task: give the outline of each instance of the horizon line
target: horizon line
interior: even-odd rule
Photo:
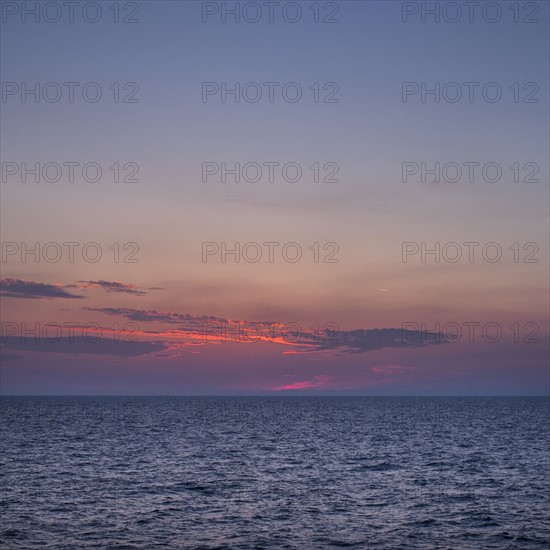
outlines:
[[[480,395],[476,394],[427,394],[423,395],[415,394],[378,394],[374,395],[350,394],[308,394],[288,393],[286,394],[0,394],[0,399],[11,397],[148,397],[157,397],[188,398],[205,397],[220,398],[224,397],[231,398],[260,398],[273,397],[277,398],[296,397],[326,397],[349,398],[401,398],[410,397],[429,398],[433,397],[476,398],[493,398],[497,397],[510,398],[525,398],[529,397],[546,398],[550,398],[550,393],[546,394],[484,394]]]

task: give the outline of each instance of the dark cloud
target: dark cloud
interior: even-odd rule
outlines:
[[[30,281],[26,281],[18,279],[5,278],[0,281],[0,295],[13,298],[30,298],[35,299],[50,298],[59,298],[82,299],[84,296],[73,294],[64,289],[71,288],[63,285],[55,285]]]
[[[174,336],[180,335],[185,337],[211,341],[223,337],[225,341],[247,341],[252,342],[257,341],[258,330],[264,336],[263,341],[277,341],[284,344],[290,344],[298,352],[338,351],[344,353],[364,353],[384,348],[415,348],[448,343],[449,341],[442,333],[406,330],[401,328],[359,329],[344,331],[327,331],[316,334],[309,332],[297,334],[293,328],[287,328],[284,323],[262,321],[230,320],[212,316],[197,316],[173,312],[160,312],[153,310],[142,310],[127,308],[83,308],[87,310],[99,312],[112,316],[120,316],[136,322],[152,322],[179,326],[170,329]],[[154,335],[155,331],[143,331]],[[235,331],[235,324],[240,328]]]
[[[93,288],[100,288],[108,292],[125,293],[135,295],[143,296],[147,294],[144,290],[140,289],[134,285],[113,281],[98,280],[100,281],[80,281],[73,287],[86,289]]]
[[[160,322],[172,324],[176,324],[184,322],[195,323],[200,324],[210,322],[228,323],[227,319],[220,318],[213,316],[195,316],[188,314],[184,314],[173,312],[159,312],[155,310],[143,310],[128,308],[83,308],[89,311],[101,312],[113,316],[121,316],[133,321],[150,322]]]
[[[337,349],[344,352],[351,353],[362,353],[384,348],[415,348],[429,345],[449,343],[442,333],[405,331],[399,328],[383,328],[381,329],[359,329],[348,331],[340,331],[336,333],[330,333],[325,336],[324,341],[319,342],[318,349],[323,350]]]
[[[0,292],[2,296],[16,298],[86,298],[82,295],[74,294],[69,290],[76,289],[102,289],[108,292],[123,293],[139,296],[147,295],[146,291],[133,285],[115,281],[107,281],[103,280],[93,281],[78,281],[76,284],[64,285],[59,284],[55,285],[31,281],[26,281],[18,279],[5,278],[0,281]],[[161,290],[159,287],[155,287],[147,290]]]

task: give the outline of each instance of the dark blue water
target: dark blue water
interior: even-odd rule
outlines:
[[[1,544],[3,548],[145,548],[339,548],[548,548],[550,539],[549,512],[549,399],[538,398],[293,398],[3,398],[1,409],[2,462],[1,475]]]

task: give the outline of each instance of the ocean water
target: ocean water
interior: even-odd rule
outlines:
[[[359,548],[418,549],[549,548],[550,538],[550,474],[549,400],[544,398],[353,398],[297,397],[254,398],[89,397],[85,398],[2,398],[1,403],[1,548],[109,549],[160,548]]]

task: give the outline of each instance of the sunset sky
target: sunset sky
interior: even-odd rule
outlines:
[[[290,24],[276,9],[273,22],[222,21],[220,12],[203,19],[212,1],[139,1],[134,23],[115,23],[107,2],[97,23],[86,22],[77,7],[74,21],[46,22],[3,13],[1,46],[2,342],[1,392],[5,394],[333,395],[536,395],[549,393],[548,254],[549,236],[549,3],[536,1],[539,23],[515,22],[511,2],[503,2],[501,21],[489,23],[479,13],[472,22],[422,22],[419,14],[403,20],[403,2],[339,1],[334,23],[314,23],[313,2],[302,2],[302,19]],[[263,92],[258,102],[204,94],[204,83],[259,84]],[[254,163],[263,167],[260,181],[222,180],[220,172],[205,178],[203,162],[215,166]],[[403,176],[403,163],[462,166],[460,181],[433,181],[433,174]],[[425,85],[474,82],[480,86],[460,86],[464,97],[454,102],[455,87],[447,85],[448,96],[403,95],[403,82]],[[31,173],[21,182],[22,163],[29,169],[49,163],[77,163],[72,184],[66,170],[56,182],[53,164],[37,183]],[[20,93],[38,83],[64,91],[58,102]],[[427,249],[459,242],[463,256],[454,263],[456,247],[448,246],[437,262],[429,253],[422,262],[422,242]],[[83,100],[81,89],[90,81],[100,86],[103,96],[96,102]],[[304,92],[299,102],[284,101],[281,89],[293,81]],[[221,254],[222,244],[246,246],[249,260]],[[81,168],[89,162],[102,168],[100,181],[86,181]],[[294,182],[282,177],[281,166],[299,164],[303,177]],[[482,96],[486,83],[497,83],[503,96],[493,103]],[[74,102],[69,101],[67,82],[76,82]],[[119,175],[137,180],[114,183],[117,162]],[[22,253],[39,243],[40,257]],[[503,169],[500,181],[491,181],[496,165]],[[272,103],[265,82],[275,83]],[[319,163],[320,181],[315,183],[314,163]],[[468,181],[468,166],[475,168],[474,181]],[[39,342],[30,331],[39,323]],[[452,342],[457,324],[463,336]],[[497,87],[487,87],[489,100]],[[249,99],[258,87],[248,86]]]

